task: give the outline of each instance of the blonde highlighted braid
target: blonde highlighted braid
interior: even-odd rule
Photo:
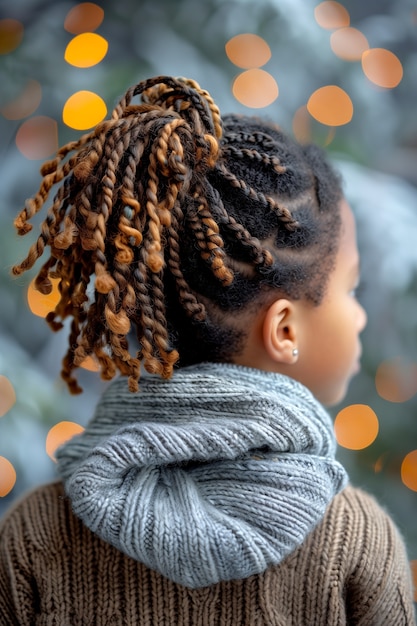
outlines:
[[[23,261],[13,267],[13,274],[18,275],[30,269],[49,246],[51,253],[35,278],[35,287],[45,295],[52,290],[51,278],[59,278],[60,299],[54,311],[46,317],[52,330],[60,330],[66,317],[72,319],[67,352],[63,360],[62,376],[73,394],[81,391],[73,372],[90,355],[97,358],[103,379],[111,379],[118,372],[127,376],[131,391],[137,391],[141,364],[150,372],[169,378],[180,356],[184,363],[198,359],[195,355],[190,358],[184,342],[184,357],[181,325],[210,333],[214,322],[207,313],[207,302],[222,310],[232,310],[241,305],[236,300],[236,260],[253,267],[258,279],[254,288],[251,276],[238,275],[245,283],[243,302],[257,293],[263,284],[277,285],[276,268],[283,262],[273,245],[264,246],[253,234],[252,218],[241,218],[232,206],[242,204],[242,211],[258,213],[261,221],[273,222],[272,231],[287,239],[283,247],[293,248],[302,225],[290,209],[291,193],[280,194],[277,179],[293,175],[280,156],[278,146],[283,137],[271,126],[230,117],[226,135],[219,110],[210,95],[193,80],[161,76],[144,81],[129,89],[114,109],[110,118],[79,139],[64,146],[40,169],[43,179],[36,195],[28,201],[14,222],[18,233],[23,236],[31,230],[30,220],[41,210],[54,186],[59,187],[41,225],[40,234]],[[308,172],[294,194],[299,198],[317,186]],[[133,356],[127,340],[133,327],[140,349]],[[201,358],[213,358],[201,345]],[[140,96],[139,104],[132,103],[135,96]]]

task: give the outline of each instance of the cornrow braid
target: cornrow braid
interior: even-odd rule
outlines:
[[[243,192],[243,194],[251,198],[264,207],[276,210],[277,215],[285,227],[289,230],[293,230],[297,228],[298,224],[294,219],[290,211],[285,206],[280,206],[270,197],[265,195],[261,192],[256,190],[242,179],[237,178],[237,176],[227,169],[223,163],[216,165],[220,170],[225,180],[233,187]],[[253,156],[250,157],[252,160]]]
[[[52,290],[52,278],[59,279],[60,300],[46,320],[53,331],[60,330],[66,317],[71,319],[67,351],[64,357],[61,374],[73,394],[81,391],[73,371],[90,355],[99,363],[102,379],[109,380],[119,373],[127,377],[130,390],[137,391],[141,368],[166,378],[172,375],[173,368],[201,360],[230,360],[239,350],[245,334],[233,320],[271,292],[320,301],[337,242],[340,183],[319,150],[294,144],[277,126],[263,120],[241,116],[223,116],[210,94],[191,79],[156,76],[131,87],[117,103],[111,115],[86,134],[60,148],[55,157],[41,167],[41,186],[14,220],[18,235],[25,235],[32,228],[30,221],[45,205],[53,187],[56,193],[40,227],[40,232],[24,260],[11,269],[16,276],[30,269],[49,247],[49,255],[35,278],[36,288],[46,294]]]

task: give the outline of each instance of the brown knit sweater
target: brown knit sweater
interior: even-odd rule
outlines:
[[[335,497],[324,518],[301,547],[282,563],[260,575],[241,581],[221,583],[204,589],[191,590],[173,583],[126,556],[94,535],[73,514],[60,482],[36,489],[16,505],[0,524],[0,626],[191,626],[258,626],[262,625],[275,626],[398,626],[415,624],[410,575],[403,543],[394,525],[373,498],[359,490],[349,487]]]

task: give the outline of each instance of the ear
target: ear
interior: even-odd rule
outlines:
[[[296,362],[298,352],[294,352],[297,347],[297,331],[295,311],[295,307],[291,301],[284,299],[280,299],[273,302],[273,303],[266,312],[263,324],[263,336],[264,346],[270,358],[279,363],[292,364]]]

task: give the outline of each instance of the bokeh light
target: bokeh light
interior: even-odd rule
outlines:
[[[331,30],[346,27],[350,25],[350,15],[346,8],[338,2],[332,1],[324,1],[315,7],[314,14],[316,21],[322,28]]]
[[[29,284],[27,292],[27,299],[29,307],[32,313],[40,317],[45,318],[47,314],[54,310],[61,297],[58,286],[61,280],[52,278],[51,280],[52,286],[52,291],[48,294],[43,294],[35,288],[35,279]]]
[[[40,83],[38,81],[31,79],[28,82],[17,98],[10,102],[1,109],[1,112],[4,117],[9,120],[19,120],[32,115],[38,108],[42,98],[42,91]]]
[[[403,484],[409,488],[409,489],[417,492],[417,449],[408,453],[403,460],[401,466],[401,477]]]
[[[99,63],[105,56],[108,50],[108,41],[99,35],[94,33],[84,33],[74,37],[68,44],[64,56],[65,60],[70,64],[77,67],[84,68],[91,67]]]
[[[332,51],[339,57],[347,61],[357,61],[361,60],[363,53],[369,49],[369,44],[367,39],[363,33],[357,29],[352,27],[345,27],[337,30],[330,36],[330,43]]]
[[[388,453],[384,452],[383,454],[378,457],[373,466],[374,471],[375,473],[379,473],[383,470],[384,466]]]
[[[64,22],[64,28],[69,32],[76,35],[81,33],[94,31],[102,23],[104,16],[104,11],[101,7],[94,3],[88,2],[81,3],[73,7],[68,13]]]
[[[245,33],[237,35],[229,40],[225,46],[226,54],[230,61],[237,66],[245,69],[258,68],[267,63],[271,57],[271,51],[269,46],[264,39],[257,35],[249,33]]]
[[[383,361],[378,368],[375,377],[375,384],[377,392],[382,398],[391,402],[405,402],[413,397],[417,392],[417,363],[410,362],[400,357],[394,359]]]
[[[76,435],[81,433],[84,431],[84,427],[75,422],[69,421],[61,421],[52,427],[47,434],[46,443],[46,451],[49,457],[55,462],[55,453],[58,448]]]
[[[0,19],[0,54],[8,54],[17,48],[20,44],[23,38],[24,28],[22,23],[15,19],[8,18],[4,19]]]
[[[90,129],[103,120],[107,112],[107,108],[105,103],[101,97],[93,92],[87,91],[79,91],[70,96],[64,105],[63,114],[63,120],[66,125],[77,130],[83,130]]]
[[[292,125],[293,131],[295,137],[299,143],[304,144],[311,142],[312,137],[311,124],[311,117],[305,104],[297,109],[293,117]]]
[[[5,375],[0,375],[0,417],[2,417],[12,408],[16,401],[16,394],[13,385],[9,379]]]
[[[13,465],[6,457],[0,456],[0,497],[5,497],[10,493],[14,486],[16,482],[16,472]]]
[[[80,367],[86,370],[94,372],[98,372],[100,370],[100,366],[97,360],[97,359],[90,355],[89,355],[81,362]]]
[[[19,128],[16,135],[16,145],[19,150],[26,158],[34,160],[39,159],[45,159],[57,151],[58,147],[58,128],[56,120],[46,116],[36,116],[25,121]]]
[[[307,104],[307,108],[309,112],[315,119],[323,124],[330,126],[338,126],[346,124],[351,121],[353,114],[353,104],[348,94],[341,88],[335,85],[329,85],[317,89],[310,97]]]
[[[269,105],[276,100],[279,94],[278,84],[271,74],[261,69],[250,69],[237,76],[233,83],[232,91],[236,99],[242,104],[251,108],[261,108]]]
[[[388,50],[381,48],[372,48],[364,52],[362,59],[362,66],[364,73],[368,79],[379,87],[388,88],[394,88],[401,82],[403,75],[403,68],[400,60],[395,54]]]
[[[358,450],[363,449],[371,445],[375,440],[378,434],[379,428],[379,422],[377,416],[370,406],[361,404],[354,404],[346,407],[337,414],[334,424],[334,429],[337,441],[343,447],[354,450]]]

